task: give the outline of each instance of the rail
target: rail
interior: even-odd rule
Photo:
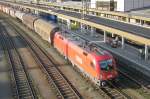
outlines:
[[[30,48],[30,50],[32,53],[37,62],[41,65],[42,70],[44,71],[47,76],[47,78],[51,86],[53,86],[57,92],[57,96],[58,98],[69,99],[71,98],[76,99],[80,99],[81,97],[79,93],[77,91],[72,85],[69,81],[57,67],[60,64],[55,62],[57,61],[54,61],[51,56],[44,51],[40,46],[35,43],[36,42],[32,40],[31,37],[28,36],[22,33],[26,32],[20,29],[15,25],[14,25],[11,23],[9,23],[22,38],[22,40],[24,40]]]
[[[7,50],[7,51],[9,58],[11,67],[12,65],[13,76],[10,77],[15,77],[12,79],[16,81],[13,81],[13,92],[16,92],[14,93],[13,93],[15,98],[16,97],[17,97],[21,99],[37,99],[37,98],[34,92],[31,81],[28,74],[27,75],[27,70],[26,72],[25,67],[21,57],[18,52],[14,44],[13,43],[13,42],[7,31],[6,31],[4,26],[0,25],[1,31],[2,29],[1,37],[2,39],[1,40],[3,48]]]

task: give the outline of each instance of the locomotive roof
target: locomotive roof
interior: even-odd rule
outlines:
[[[78,46],[79,46],[84,49],[88,52],[91,53],[89,52],[93,52],[97,55],[104,55],[104,53],[102,49],[97,48],[97,46],[95,44],[91,43],[91,44],[88,42],[79,37],[76,36],[66,31],[62,31],[64,32],[60,33],[70,41],[74,43]]]

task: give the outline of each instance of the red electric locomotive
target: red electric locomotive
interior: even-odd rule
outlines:
[[[116,79],[118,75],[116,68],[116,64],[114,59],[112,55],[108,52],[104,50],[98,48],[92,44],[88,44],[79,38],[75,37],[68,33],[62,33],[59,31],[59,27],[51,22],[48,22],[43,19],[42,19],[31,14],[27,14],[17,11],[15,11],[15,15],[27,26],[39,34],[43,39],[48,41],[49,42],[63,55],[70,60],[73,65],[80,69],[80,71],[86,75],[87,75],[87,77],[91,79],[91,81],[98,85],[99,86],[103,86],[105,82],[105,81],[112,80]],[[28,21],[28,18],[30,18],[33,20]]]
[[[111,54],[106,51],[104,51],[98,48],[92,44],[85,44],[82,40],[78,39],[80,38],[72,37],[72,35],[68,33],[63,34],[60,32],[56,32],[54,38],[54,47],[57,48],[58,51],[70,60],[72,64],[77,66],[80,70],[83,73],[89,77],[93,82],[99,86],[103,86],[107,80],[115,80],[118,75],[116,68],[116,64],[114,59]]]

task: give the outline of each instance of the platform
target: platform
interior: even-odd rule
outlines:
[[[139,71],[143,73],[149,77],[150,77],[149,72],[150,74],[150,62],[149,60],[145,61],[143,57],[141,57],[141,55],[138,49],[134,47],[130,46],[132,45],[125,44],[125,48],[123,50],[121,47],[117,48],[112,48],[111,45],[103,42],[104,39],[103,35],[96,33],[94,33],[98,36],[93,36],[93,37],[89,35],[86,34],[89,34],[88,31],[82,31],[81,33],[81,30],[78,30],[73,32],[69,30],[66,30],[69,32],[74,34],[75,35],[80,36],[80,37],[85,39],[89,41],[103,41],[101,42],[94,43],[97,45],[97,46],[103,49],[107,50],[112,53],[115,58],[117,58],[117,61],[122,62],[130,67],[134,68]]]
[[[131,33],[133,33],[135,35],[141,36],[149,39],[150,37],[149,33],[150,29],[145,28],[138,26],[124,23],[108,19],[98,17],[94,16],[86,15],[85,18],[85,20],[90,21],[94,23],[100,24],[106,26],[120,30],[125,31]],[[81,14],[73,12],[69,12],[61,10],[58,10],[58,14],[59,13],[69,16],[75,17],[79,19],[83,18],[81,16]]]

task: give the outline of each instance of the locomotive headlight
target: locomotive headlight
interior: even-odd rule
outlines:
[[[52,42],[50,40],[50,36],[49,38],[49,42]]]
[[[106,83],[107,82],[102,81],[101,83],[101,87],[104,87]]]
[[[96,61],[94,59],[93,62],[94,66],[96,66]]]
[[[101,74],[100,77],[101,81],[103,77]]]

